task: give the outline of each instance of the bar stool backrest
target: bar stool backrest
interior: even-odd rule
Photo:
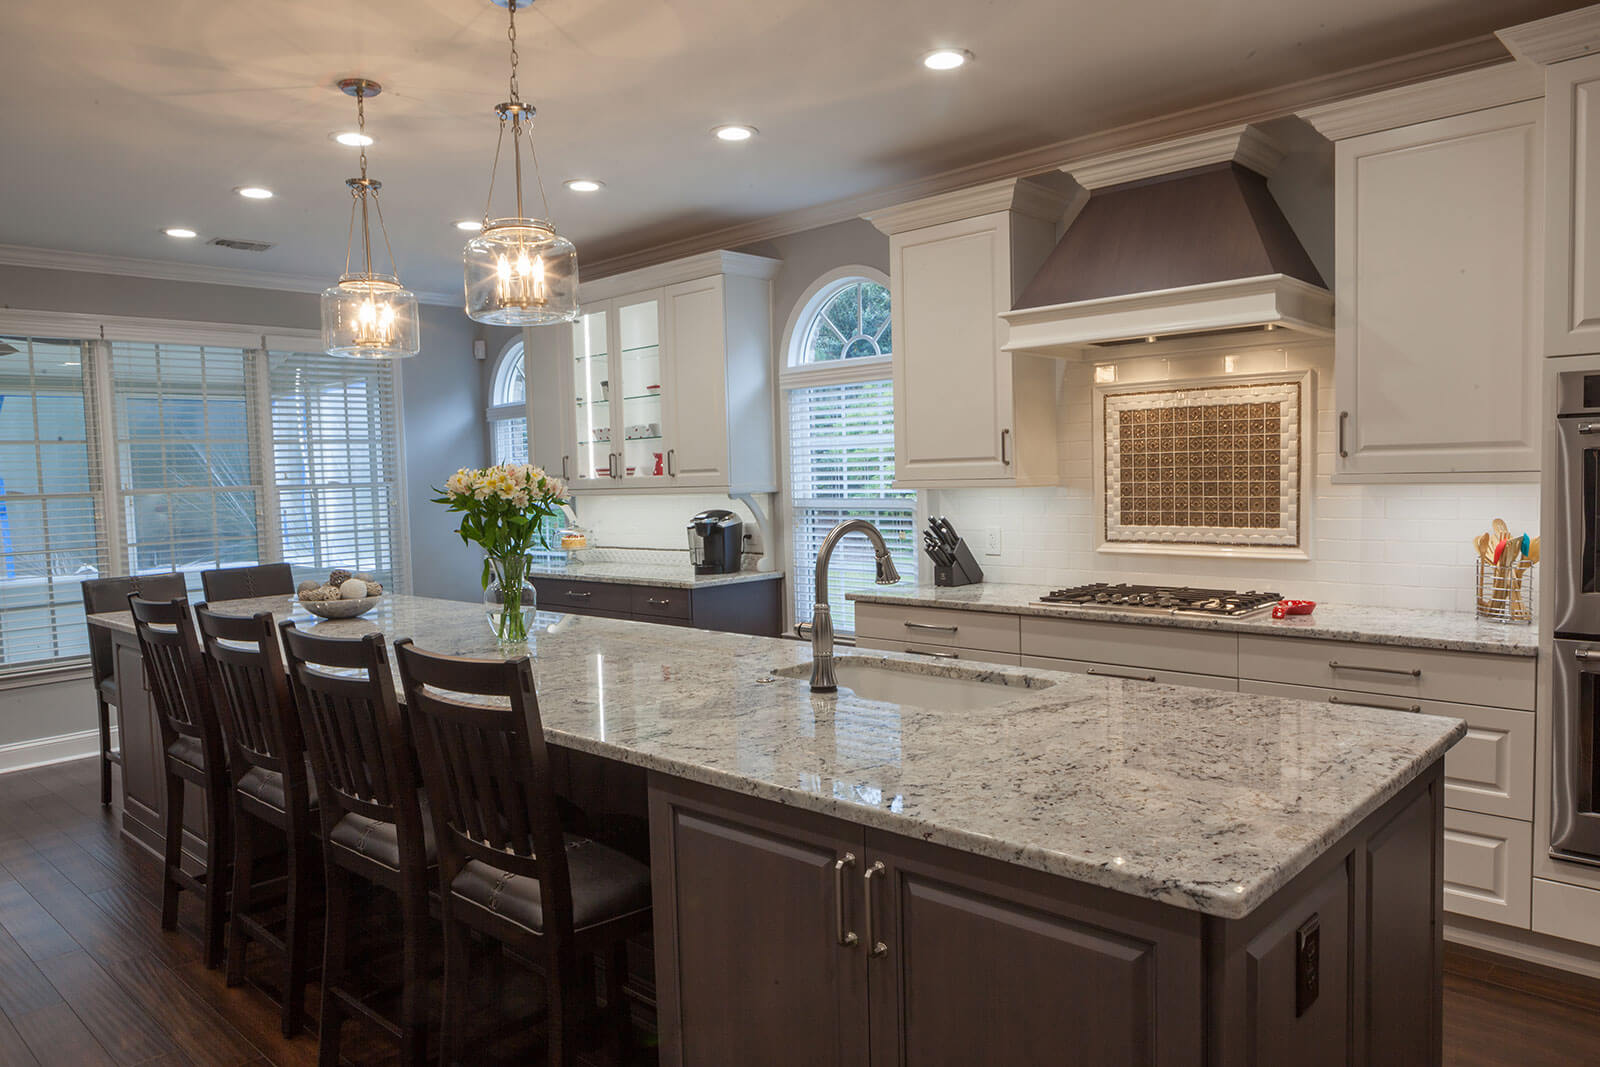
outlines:
[[[149,601],[131,593],[128,598],[165,749],[185,736],[199,741],[209,775],[226,766],[224,746],[202,655],[187,598],[180,597],[167,601]]]
[[[219,615],[202,603],[194,609],[214,695],[219,699],[223,734],[229,748],[229,764],[236,782],[255,766],[284,775],[285,797],[306,796],[305,752],[298,718],[279,646],[278,636],[272,613],[262,612],[250,617]]]
[[[146,599],[159,601],[187,597],[185,576],[179,573],[85,579],[81,584],[85,615],[128,610],[128,595],[137,594]],[[96,685],[113,675],[111,634],[103,628],[91,626],[89,632],[91,673]]]
[[[296,592],[291,566],[286,563],[270,563],[250,566],[212,569],[202,572],[201,577],[206,601],[213,602],[280,595],[288,596]]]

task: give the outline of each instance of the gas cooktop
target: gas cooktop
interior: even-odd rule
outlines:
[[[1076,606],[1148,613],[1185,614],[1234,618],[1245,617],[1269,610],[1281,598],[1274,592],[1220,590],[1142,585],[1097,583],[1052,591],[1042,596],[1038,602],[1043,605]]]

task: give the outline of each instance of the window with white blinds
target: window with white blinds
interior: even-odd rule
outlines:
[[[296,579],[324,578],[335,566],[369,574],[389,588],[395,588],[404,553],[398,539],[404,534],[400,492],[402,461],[397,430],[396,364],[388,361],[351,360],[319,354],[268,353],[272,459],[282,558],[294,566]]]
[[[368,570],[392,589],[403,584],[406,572],[397,366],[312,354],[266,351],[243,335],[202,332],[173,326],[175,341],[52,339],[20,333],[0,337],[0,673],[59,664],[88,654],[80,582],[101,575],[181,571],[197,596],[201,570],[284,559],[302,576],[324,577],[333,566]]]
[[[528,463],[530,456],[526,402],[526,386],[523,343],[519,341],[507,346],[496,367],[488,416],[491,432],[491,447],[492,463]]]
[[[915,582],[917,569],[915,491],[894,490],[893,382],[884,379],[788,388],[789,478],[795,619],[809,620],[815,604],[815,562],[823,540],[836,524],[850,518],[866,518],[881,529],[904,581]],[[875,583],[874,551],[865,537],[851,534],[839,542],[830,561],[828,599],[836,631],[854,633],[854,607],[842,594]]]
[[[104,560],[98,499],[101,487],[95,446],[90,435],[92,400],[86,387],[86,367],[91,366],[93,345],[83,341],[0,336],[0,669],[86,655],[88,649],[79,584],[83,577],[98,574]]]

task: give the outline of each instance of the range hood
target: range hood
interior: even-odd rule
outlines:
[[[1005,350],[1072,357],[1092,348],[1102,357],[1111,350],[1159,339],[1257,333],[1280,328],[1324,337],[1332,333],[1332,295],[1269,191],[1266,181],[1284,155],[1276,143],[1255,127],[1244,126],[1062,166],[1088,194],[1059,242],[1003,318],[1010,328]]]

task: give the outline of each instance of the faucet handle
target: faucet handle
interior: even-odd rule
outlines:
[[[794,627],[794,633],[797,638],[808,641],[811,640],[812,623],[807,622],[799,622]]]

